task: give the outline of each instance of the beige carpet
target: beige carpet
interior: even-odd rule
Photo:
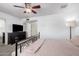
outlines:
[[[0,42],[0,56],[11,56],[12,53],[15,49],[13,45],[6,45],[1,43],[3,42]]]
[[[74,45],[72,42],[72,41],[62,39],[64,40],[62,40],[58,39],[60,40],[54,39],[46,39],[46,40],[43,45],[40,49],[38,49],[40,50],[35,53],[30,53],[26,51],[27,49],[25,47],[24,51],[19,55],[22,56],[79,56],[79,47]],[[38,45],[40,43],[39,41]],[[35,45],[36,45],[36,44],[35,43]]]

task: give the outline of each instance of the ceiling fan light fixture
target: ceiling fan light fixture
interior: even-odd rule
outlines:
[[[27,13],[31,13],[32,12],[31,9],[27,8],[25,9]]]
[[[31,6],[31,3],[25,3],[24,5],[26,6],[22,7],[24,6],[20,6],[14,5],[14,7],[24,8],[22,9],[24,9],[24,13],[28,13],[28,14],[32,13],[37,14],[36,10],[34,9],[39,9],[40,7],[40,5]]]

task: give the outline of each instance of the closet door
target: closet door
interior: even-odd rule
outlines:
[[[27,24],[27,28],[26,29],[28,38],[29,37],[37,34],[38,29],[37,28],[37,21],[29,21]]]
[[[33,22],[32,24],[31,22],[31,34],[32,36],[37,34],[37,22]]]
[[[27,37],[30,37],[31,35],[31,24],[29,23],[27,23],[27,27],[26,31],[27,33]]]

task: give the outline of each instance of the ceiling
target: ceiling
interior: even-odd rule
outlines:
[[[28,16],[32,17],[37,16],[41,16],[55,14],[61,12],[62,12],[62,10],[66,9],[64,8],[63,7],[64,5],[68,5],[67,6],[66,8],[68,8],[70,4],[66,3],[32,3],[32,6],[37,5],[41,5],[41,8],[35,11],[37,11],[37,14],[34,14],[32,13]],[[24,9],[14,7],[13,5],[25,6],[24,5],[24,3],[0,3],[0,11],[3,12],[7,13],[20,18],[24,18],[27,17],[28,14],[25,14],[23,13]],[[79,4],[78,3],[78,5],[79,5]]]

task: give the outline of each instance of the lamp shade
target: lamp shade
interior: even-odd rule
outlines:
[[[31,11],[32,13],[31,8],[26,8],[23,10],[27,12],[25,13],[31,13]]]
[[[76,20],[73,19],[71,20],[72,19],[66,21],[66,26],[69,27],[76,27],[77,23],[76,25]]]

